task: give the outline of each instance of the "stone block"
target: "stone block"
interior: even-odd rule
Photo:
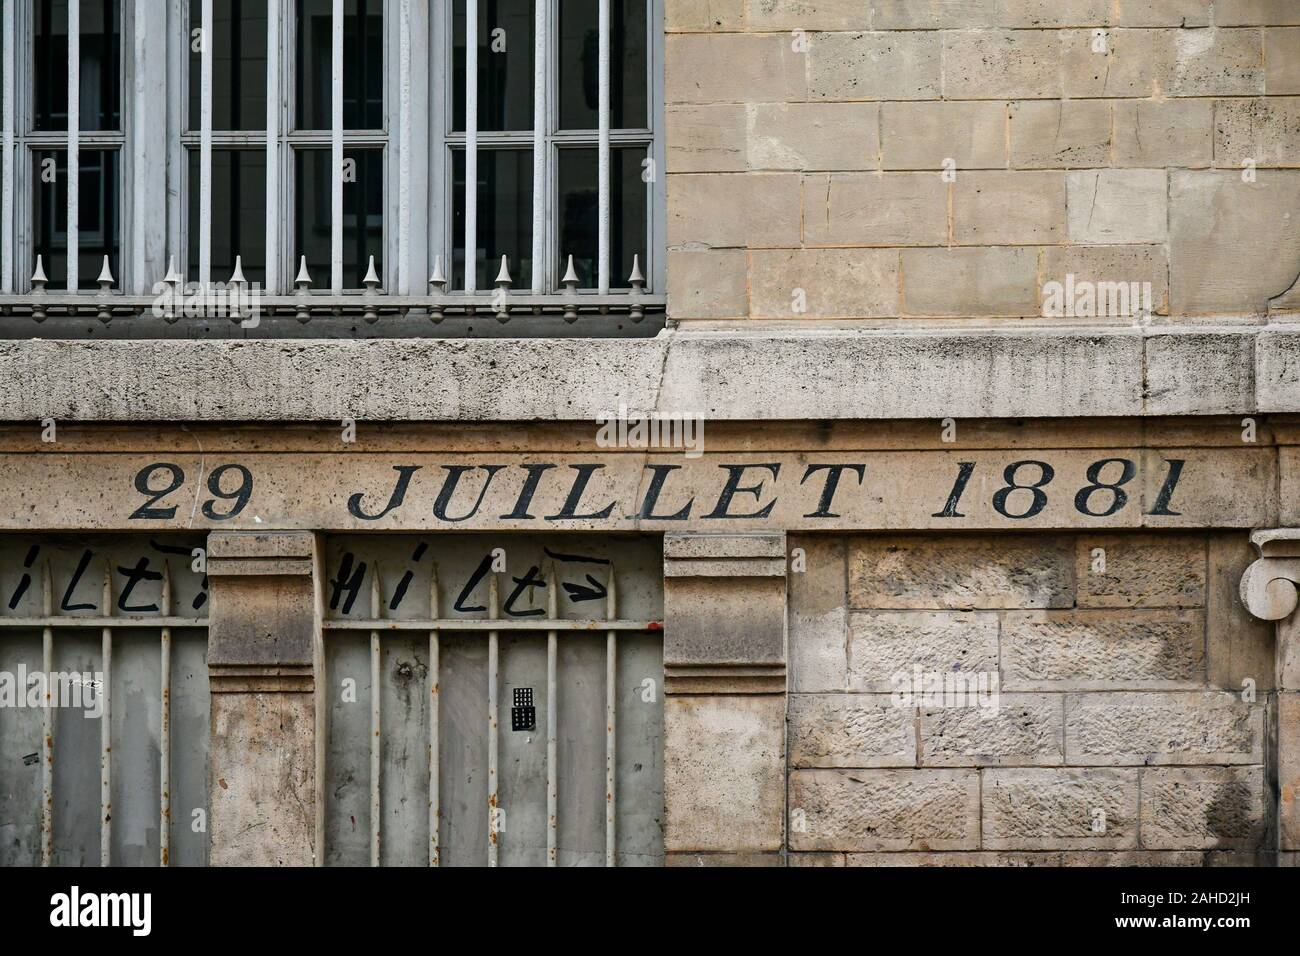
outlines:
[[[805,536],[790,539],[791,555],[797,547],[803,549],[807,569],[801,573],[791,573],[788,579],[789,597],[788,650],[790,661],[790,685],[793,692],[808,693],[846,690],[848,681],[847,662],[848,640],[846,598],[845,541],[842,537]]]
[[[673,317],[681,320],[742,318],[748,316],[748,253],[741,249],[692,248],[668,249],[668,310]]]
[[[1072,242],[1087,244],[1149,243],[1166,241],[1168,230],[1168,189],[1165,170],[1112,169],[1069,172],[1068,177],[1069,235]]]
[[[788,34],[699,33],[695,34],[671,34],[665,38],[665,103],[733,103],[798,101],[808,99],[804,54],[793,50]]]
[[[996,615],[988,612],[928,611],[891,612],[886,611],[850,612],[849,674],[852,690],[889,692],[895,689],[897,679],[910,680],[917,665],[926,673],[975,675],[996,672],[998,656],[998,621]]]
[[[750,255],[750,287],[752,315],[756,318],[800,319],[892,317],[898,314],[898,251],[879,249],[793,249],[772,251],[756,250]]]
[[[1151,849],[1251,849],[1261,845],[1267,828],[1264,812],[1264,772],[1262,766],[1244,767],[1161,768],[1143,770],[1141,782],[1141,846]]]
[[[990,101],[893,102],[880,104],[882,161],[884,169],[943,170],[948,159],[954,161],[957,172],[973,169],[1003,169],[1007,162],[1006,132],[1007,108],[1005,103]]]
[[[741,104],[701,104],[669,106],[665,108],[665,160],[667,173],[696,172],[727,172],[744,171],[747,167],[747,143],[748,119],[745,106]]]
[[[1066,233],[1066,173],[1051,171],[1022,171],[980,172],[958,174],[953,193],[953,230],[956,243],[966,245],[1042,245],[1063,241]]]
[[[1078,538],[1076,573],[1078,607],[1110,608],[1139,607],[1151,608],[1170,607],[1188,608],[1203,607],[1206,601],[1206,541],[1201,535],[1086,535]],[[1104,553],[1094,557],[1097,549]]]
[[[1019,169],[1078,169],[1109,165],[1112,146],[1112,127],[1111,104],[1101,100],[1027,100],[1011,104],[1009,114],[1010,165]]]
[[[1145,304],[1144,286],[1150,284],[1153,312],[1164,313],[1168,308],[1168,260],[1165,248],[1160,245],[1119,245],[1115,246],[1054,246],[1043,249],[1040,274],[1043,285],[1038,313],[1047,302],[1047,283],[1060,283],[1062,294],[1068,286],[1070,276],[1074,276],[1074,289],[1081,290],[1087,282],[1093,295],[1092,309],[1088,309],[1081,291],[1075,291],[1075,317],[1119,319],[1127,323],[1132,321],[1135,307]],[[1113,299],[1106,290],[1122,287],[1130,289],[1127,311],[1122,298]],[[1135,302],[1131,293],[1132,283],[1138,283],[1140,302]],[[1079,315],[1081,308],[1087,315]]]
[[[1098,769],[992,769],[983,771],[982,802],[983,848],[995,850],[1048,850],[1129,849],[1137,847],[1138,791],[1138,770]]]
[[[804,185],[804,242],[811,246],[890,246],[943,244],[948,238],[948,185],[934,173],[838,173],[806,178]]]
[[[1268,96],[1293,95],[1300,94],[1300,28],[1270,28],[1265,30],[1265,60],[1266,64],[1265,89]]]
[[[1137,99],[1114,101],[1114,166],[1157,168],[1170,166],[1187,167],[1208,167],[1213,161],[1214,100],[1206,99]]]
[[[1194,692],[1190,693],[1112,693],[1067,695],[1065,707],[1065,753],[1069,764],[1107,766],[1142,765],[1255,764],[1263,760],[1264,705],[1243,703],[1239,695],[1223,692]]]
[[[998,694],[996,708],[972,707],[921,707],[921,766],[1050,766],[1064,763],[1062,708],[1063,694]]]
[[[916,743],[915,708],[898,706],[889,695],[845,694],[797,694],[790,697],[789,722],[790,766],[800,768],[849,768],[910,767],[916,763]]]
[[[944,97],[950,99],[1050,99],[1061,97],[1060,48],[1057,32],[1052,30],[990,30],[986,31],[944,31],[942,52]]]
[[[903,280],[903,314],[911,316],[1032,316],[1038,313],[1038,250],[1030,247],[959,247],[951,248],[903,249],[901,256]]]
[[[808,57],[808,93],[811,100],[926,100],[939,99],[941,78],[940,40],[937,32],[900,32],[821,33],[812,37]],[[788,36],[781,38],[788,43]]]
[[[1224,168],[1239,169],[1249,160],[1259,167],[1300,167],[1300,97],[1270,97],[1265,99],[1221,100],[1216,103],[1215,139],[1214,143],[1215,165]]]
[[[747,114],[747,160],[749,168],[768,170],[874,170],[878,165],[879,142],[879,105],[856,103],[797,103],[763,104],[750,104]]]
[[[670,246],[697,244],[715,248],[765,248],[798,246],[800,239],[800,186],[798,173],[721,173],[717,174],[673,174],[668,181],[668,240]]]

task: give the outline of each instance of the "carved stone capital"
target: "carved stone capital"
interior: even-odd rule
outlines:
[[[1241,580],[1240,593],[1243,602],[1252,615],[1264,620],[1275,621],[1283,620],[1293,615],[1300,601],[1300,529],[1275,529],[1255,532],[1250,539],[1262,555],[1248,567]]]

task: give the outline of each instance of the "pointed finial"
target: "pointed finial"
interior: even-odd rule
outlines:
[[[307,291],[311,284],[312,280],[308,271],[306,258],[304,254],[300,259],[300,267],[294,282],[299,292],[303,292]]]
[[[501,258],[501,267],[495,281],[498,287],[504,286],[508,287],[512,285],[512,280],[508,268],[507,256],[503,255]]]
[[[639,263],[639,255],[634,255],[632,271],[629,277],[629,284],[631,288],[631,301],[629,307],[629,317],[632,322],[640,322],[644,317],[644,309],[639,300],[640,295],[645,291],[645,278],[641,271]]]
[[[502,323],[508,322],[510,317],[510,311],[505,299],[513,283],[508,268],[507,258],[504,254],[501,258],[501,267],[495,280],[497,291],[493,299],[493,307],[497,320]]]
[[[430,285],[436,287],[438,292],[445,292],[448,281],[444,273],[442,256],[440,254],[435,256],[435,260],[433,272],[429,280]]]
[[[368,269],[363,281],[368,291],[373,292],[377,290],[381,284],[376,269],[375,257],[370,255]]]
[[[115,281],[112,274],[109,257],[105,254],[103,261],[101,272],[97,280],[103,293],[108,292]]]
[[[237,255],[232,275],[229,283],[233,285],[238,284],[242,285],[247,281],[242,270],[242,257]]]
[[[35,269],[31,279],[33,292],[43,292],[48,281],[46,274],[43,267],[43,257],[38,253]]]
[[[175,256],[169,257],[168,270],[162,281],[166,283],[177,284],[181,283],[183,278],[176,269],[175,264]]]
[[[567,269],[561,281],[570,300],[565,304],[564,320],[569,323],[575,322],[578,317],[576,303],[572,298],[576,296],[579,279],[575,269],[573,255],[568,255]]]

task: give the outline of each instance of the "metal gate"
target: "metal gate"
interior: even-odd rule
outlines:
[[[0,865],[204,865],[208,857],[207,813],[208,689],[206,658],[207,581],[203,574],[192,570],[192,550],[203,542],[183,537],[0,535]]]
[[[663,859],[662,551],[659,539],[642,536],[393,536],[340,536],[327,541],[327,580],[322,594],[325,678],[319,685],[318,740],[324,749],[318,799],[318,844],[325,846],[324,864],[343,865],[658,865]]]

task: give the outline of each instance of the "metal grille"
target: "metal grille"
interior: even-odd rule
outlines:
[[[491,572],[492,545],[460,538],[434,543],[443,559],[435,564],[418,538],[332,541],[332,573],[324,616],[327,700],[319,701],[320,740],[328,739],[330,767],[321,776],[319,835],[327,863],[362,863],[361,831],[368,863],[569,864],[656,862],[662,857],[661,681],[662,667],[658,552],[637,541],[645,558],[621,576],[636,575],[641,585],[636,605],[656,610],[656,617],[620,617],[619,575],[605,545],[564,543],[559,553],[529,540],[501,539],[509,571]],[[533,680],[546,688],[536,699],[545,729],[544,759],[529,730],[516,730],[502,700],[531,700]],[[581,774],[589,759],[566,769],[564,758],[592,742],[593,730],[603,736],[603,775]],[[417,862],[411,850],[411,832],[427,826],[427,853]],[[411,600],[416,587],[427,597],[398,620],[387,615]],[[421,790],[427,797],[427,820],[417,829],[413,815]],[[574,604],[599,603],[602,616],[573,616]],[[362,699],[368,699],[364,769],[360,743]],[[428,732],[420,762],[413,752],[416,726]],[[603,835],[594,836],[591,807],[603,807]],[[620,807],[638,821],[628,833],[620,836]],[[579,679],[566,681],[562,665],[567,661],[580,671]],[[637,701],[631,723],[621,721],[629,700]],[[650,600],[646,600],[646,568],[654,568]],[[365,809],[358,793],[362,774],[366,783]],[[417,693],[427,701],[427,709],[409,703]],[[420,763],[423,779],[412,778],[412,763]],[[348,680],[362,691],[347,699]],[[577,726],[566,726],[562,718],[572,712]],[[583,819],[567,828],[566,813]],[[377,555],[382,549],[387,570],[381,572]],[[389,700],[398,714],[386,722]],[[545,594],[521,599],[528,588]],[[595,669],[596,640],[603,659]],[[630,751],[620,762],[620,740]],[[354,809],[369,817],[364,828]],[[507,763],[511,782],[502,787]],[[340,646],[352,637],[351,652]]]
[[[0,692],[0,696],[0,863],[8,865],[164,865],[207,862],[206,806],[207,701],[206,654],[206,580],[191,569],[191,546],[182,541],[0,537],[0,678],[27,697],[31,681],[18,688],[19,675],[47,674],[36,710]],[[93,693],[100,705],[77,712],[65,697],[72,692],[83,705]]]

